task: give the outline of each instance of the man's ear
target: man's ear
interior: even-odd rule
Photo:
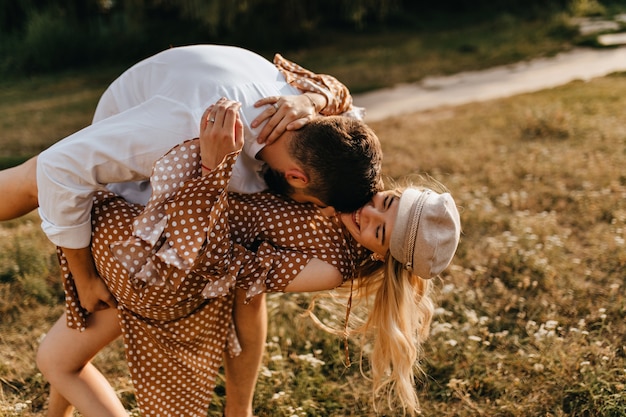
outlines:
[[[309,182],[308,176],[301,170],[296,168],[292,168],[285,171],[285,178],[288,183],[294,188],[306,188]]]

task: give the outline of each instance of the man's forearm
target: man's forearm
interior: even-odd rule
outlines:
[[[94,264],[91,251],[89,247],[85,248],[76,249],[62,248],[62,249],[68,263],[68,265],[74,276],[74,280],[78,282],[92,276],[98,275]]]
[[[116,303],[114,298],[108,290],[105,284],[99,276],[95,266],[90,248],[72,249],[62,248],[74,281],[77,289],[81,305],[85,309],[90,312],[104,309],[110,307],[115,307]]]

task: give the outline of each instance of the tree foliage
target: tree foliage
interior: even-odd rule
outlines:
[[[253,49],[301,48],[323,40],[322,34],[405,28],[416,30],[427,30],[432,24],[494,18],[500,13],[534,14],[566,7],[571,0],[440,0],[436,2],[421,0],[319,0],[313,1],[289,0],[20,0],[0,0],[0,73],[27,73],[103,63],[130,62],[173,45],[196,43],[233,43]]]

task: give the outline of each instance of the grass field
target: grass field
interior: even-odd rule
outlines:
[[[453,265],[436,282],[437,315],[424,354],[425,377],[417,386],[425,416],[487,416],[510,417],[545,416],[617,417],[626,415],[626,116],[626,73],[510,98],[412,114],[371,124],[383,142],[386,175],[395,179],[411,174],[428,174],[448,186],[462,210],[463,236]],[[41,232],[36,213],[0,225],[0,416],[43,416],[48,387],[33,363],[38,342],[61,312],[63,297],[54,249]],[[344,367],[342,340],[316,329],[308,319],[299,317],[310,298],[305,294],[269,296],[270,332],[255,401],[258,416],[374,416],[368,382],[358,371],[358,349],[351,347],[353,366]],[[87,124],[98,96],[115,71],[28,80],[0,88],[0,124],[3,134],[0,156],[6,162],[35,153],[53,141]],[[132,414],[137,413],[120,342],[108,347],[94,362],[103,370]],[[220,416],[224,389],[219,385],[209,416]],[[343,312],[331,319],[341,325]],[[382,415],[395,416],[397,412],[383,410]]]
[[[626,75],[617,75],[586,82],[579,82],[551,90],[501,100],[404,116],[373,124],[384,145],[386,174],[395,178],[411,173],[428,173],[448,186],[462,209],[463,237],[453,265],[437,282],[437,314],[424,359],[427,376],[419,388],[425,415],[456,416],[626,416],[626,244],[626,118],[624,114]],[[41,233],[34,213],[22,219],[2,224],[0,247],[0,350],[1,406],[5,415],[36,415],[45,403],[46,387],[32,360],[39,339],[60,312],[61,297],[53,251]],[[268,299],[272,316],[267,351],[257,393],[257,413],[261,416],[372,416],[367,381],[359,375],[357,366],[343,367],[340,340],[316,330],[307,319],[296,319],[309,299],[304,295],[277,295]],[[134,403],[120,345],[115,345],[98,358],[98,362],[132,410]],[[222,391],[219,387],[213,414],[218,417]],[[359,357],[353,348],[353,362]]]

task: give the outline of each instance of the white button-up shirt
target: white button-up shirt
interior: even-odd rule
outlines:
[[[274,95],[292,95],[302,93],[286,82],[284,77],[271,62],[252,52],[234,47],[210,45],[197,45],[166,50],[133,66],[112,83],[102,96],[95,113],[93,124],[62,140],[39,155],[37,169],[39,209],[43,230],[55,245],[70,248],[85,248],[90,244],[92,196],[95,190],[107,187],[135,202],[145,203],[150,194],[148,179],[154,162],[178,143],[199,136],[199,123],[204,110],[223,96],[242,103],[241,112],[245,133],[244,151],[237,160],[230,184],[230,190],[241,192],[257,192],[266,188],[259,172],[262,163],[254,157],[263,146],[255,142],[260,129],[251,129],[250,124],[264,109],[252,106],[258,99]],[[144,181],[139,187],[117,183]]]

